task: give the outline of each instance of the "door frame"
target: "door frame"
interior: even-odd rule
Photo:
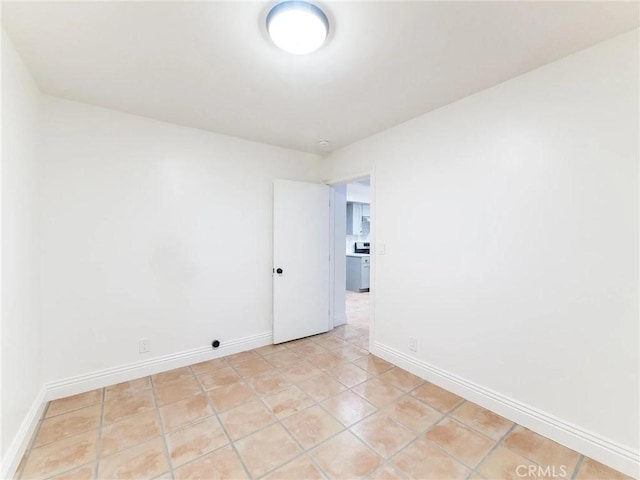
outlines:
[[[335,210],[333,206],[334,195],[333,186],[351,183],[369,176],[370,182],[370,241],[374,247],[370,255],[370,301],[369,324],[369,353],[373,352],[375,333],[375,301],[377,261],[376,212],[377,214],[376,201],[375,174],[375,167],[370,170],[357,173],[324,181],[324,183],[332,187],[332,195],[331,224],[330,228],[331,236],[331,247],[334,252],[334,244],[336,235],[335,230]],[[330,318],[330,327],[334,328],[334,316],[336,309],[335,301],[336,271],[334,257],[332,254],[330,264],[330,309],[331,313]]]

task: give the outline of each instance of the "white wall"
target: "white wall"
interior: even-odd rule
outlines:
[[[19,431],[42,387],[42,346],[40,330],[39,291],[38,187],[36,154],[38,118],[38,91],[30,75],[8,37],[2,32],[2,149],[1,182],[1,323],[1,383],[2,387],[0,416],[1,420],[0,455],[3,460],[3,475],[7,467],[5,461],[9,450],[20,449],[16,444]]]
[[[214,337],[226,342],[272,331],[272,181],[277,178],[312,180],[317,174],[317,156],[169,124],[55,98],[44,97],[42,115],[42,192],[43,286],[45,381],[52,381],[209,345]],[[138,354],[138,339],[150,339],[151,353]]]
[[[347,191],[347,202],[370,203],[370,186],[357,183],[350,183],[346,185]]]
[[[341,178],[374,168],[376,181],[376,243],[386,245],[386,255],[376,257],[375,340],[381,349],[425,370],[444,372],[579,427],[581,435],[591,432],[609,443],[593,455],[630,471],[614,453],[616,444],[632,459],[638,450],[638,38],[635,30],[393,128],[333,153],[324,162],[324,178]],[[418,337],[418,354],[408,351],[408,336]],[[419,244],[419,252],[406,247]]]
[[[334,326],[345,324],[347,322],[346,311],[346,254],[347,250],[345,247],[344,238],[346,230],[346,197],[347,185],[336,185],[334,188],[333,203],[334,211],[334,281],[333,313],[334,319]]]

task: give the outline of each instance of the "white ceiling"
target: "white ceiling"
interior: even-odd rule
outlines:
[[[22,2],[2,2],[3,25],[45,93],[171,122],[276,145],[318,153],[330,151],[626,31],[638,27],[639,7],[638,2],[327,2],[319,4],[332,22],[329,42],[321,50],[306,56],[294,56],[278,50],[267,38],[263,22],[272,2]],[[326,149],[316,145],[322,138],[332,142]]]

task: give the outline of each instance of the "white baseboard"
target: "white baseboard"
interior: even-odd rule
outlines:
[[[223,342],[219,348],[215,350],[208,346],[153,358],[120,366],[84,374],[45,384],[46,390],[46,400],[48,401],[119,383],[208,360],[221,357],[264,346],[272,343],[272,331],[264,333]]]
[[[13,477],[24,454],[37,428],[39,421],[42,416],[46,404],[45,400],[46,392],[44,386],[39,392],[33,402],[18,431],[2,459],[0,470],[0,478],[5,479],[9,479]]]
[[[0,479],[7,479],[12,478],[27,447],[37,427],[47,402],[53,400],[118,383],[216,358],[218,358],[264,346],[272,343],[272,331],[225,342],[215,350],[208,346],[158,357],[117,367],[110,368],[57,381],[46,383],[38,394],[2,460],[0,467]]]
[[[335,327],[343,325],[347,323],[347,318],[346,314],[342,313],[344,314],[339,314],[334,316],[333,324],[334,326]]]
[[[559,418],[443,370],[392,348],[376,342],[371,353],[399,366],[424,379],[461,396],[557,442],[637,479],[640,469],[640,456],[639,452]]]

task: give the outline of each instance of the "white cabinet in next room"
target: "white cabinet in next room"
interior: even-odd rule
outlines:
[[[369,290],[370,286],[370,256],[353,254],[354,255],[347,255],[346,276],[346,286],[347,290],[358,292],[364,292]]]

